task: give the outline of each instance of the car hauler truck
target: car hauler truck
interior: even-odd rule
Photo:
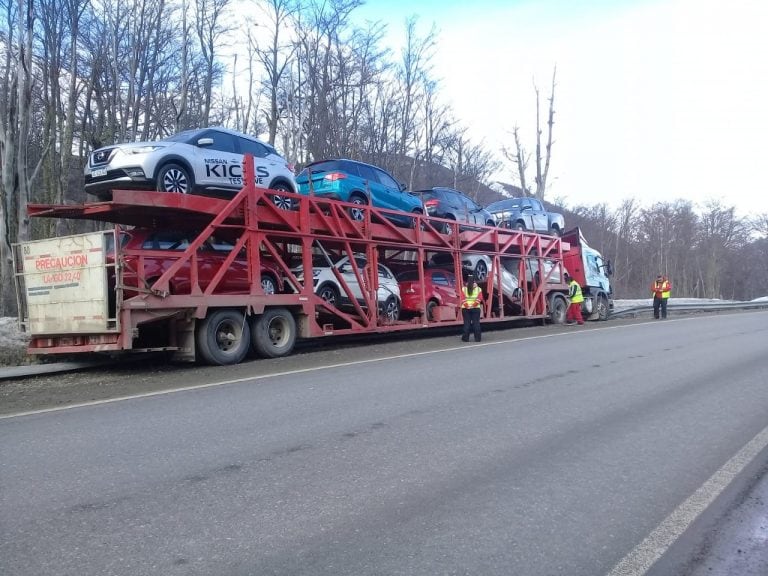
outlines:
[[[30,334],[30,354],[115,353],[168,350],[176,360],[197,360],[219,365],[239,363],[250,350],[265,358],[289,355],[297,338],[414,330],[462,323],[458,307],[431,306],[422,295],[423,312],[407,320],[382,312],[378,296],[378,263],[395,270],[418,270],[421,287],[432,256],[439,253],[451,259],[456,278],[461,278],[462,262],[468,255],[485,255],[492,265],[483,286],[488,297],[483,308],[483,323],[503,322],[521,318],[562,323],[565,319],[567,287],[563,282],[565,244],[557,237],[483,226],[470,230],[444,230],[445,222],[410,213],[411,227],[397,227],[388,211],[366,206],[362,221],[350,217],[350,204],[309,196],[292,195],[292,210],[281,209],[274,203],[271,192],[248,183],[232,200],[148,191],[114,191],[112,201],[72,205],[29,205],[30,216],[94,220],[114,225],[106,231],[14,244],[14,267],[21,328]],[[340,308],[315,294],[314,274],[296,272],[313,270],[319,259],[327,262],[345,296],[353,293],[340,270],[330,264],[345,258],[363,296],[350,297],[348,307]],[[123,239],[134,230],[185,230],[191,240],[159,271],[149,263],[169,256],[144,245],[140,251],[123,245]],[[533,261],[546,274],[540,283],[523,282],[512,288],[501,270],[510,268],[518,265],[520,279]],[[284,276],[283,293],[267,293],[260,279],[264,259]],[[206,244],[226,242],[232,247],[215,267],[200,255]],[[222,288],[237,266],[247,281],[239,290]],[[244,162],[245,183],[255,181],[248,157]],[[365,255],[366,267],[356,265],[358,255]]]

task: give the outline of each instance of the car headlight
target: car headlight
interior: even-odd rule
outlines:
[[[150,146],[145,146],[137,148],[132,148],[124,150],[126,152],[130,154],[147,154],[159,149],[163,147],[159,146],[148,145]]]
[[[313,278],[316,279],[318,278],[321,272],[321,269],[316,269],[316,268],[312,270],[312,272]]]

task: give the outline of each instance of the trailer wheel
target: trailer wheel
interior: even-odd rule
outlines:
[[[607,320],[610,312],[608,300],[604,294],[600,294],[597,298],[596,309],[598,316],[599,320],[603,321]]]
[[[260,356],[266,358],[273,358],[286,356],[292,352],[296,339],[297,332],[295,319],[289,311],[283,308],[269,308],[262,315],[255,317],[252,323],[251,336],[253,350]]]
[[[568,304],[564,296],[560,294],[554,294],[550,297],[549,304],[549,319],[554,324],[564,324],[566,319]]]
[[[250,341],[250,327],[241,311],[232,309],[219,309],[213,311],[199,324],[196,335],[196,340],[199,352],[205,362],[212,365],[230,365],[240,363],[247,354]]]

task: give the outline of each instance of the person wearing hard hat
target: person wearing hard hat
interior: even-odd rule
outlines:
[[[462,341],[468,342],[470,333],[473,332],[475,342],[481,342],[481,331],[480,320],[481,306],[483,299],[482,290],[475,282],[473,275],[469,275],[467,279],[467,284],[462,289],[463,296],[461,306],[463,321]]]

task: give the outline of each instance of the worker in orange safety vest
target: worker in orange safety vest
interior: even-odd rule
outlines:
[[[655,319],[666,319],[667,315],[667,303],[671,293],[671,284],[665,275],[659,274],[651,287],[653,298],[653,310]]]
[[[473,332],[475,342],[481,342],[481,331],[480,320],[481,306],[483,299],[482,290],[476,283],[473,276],[469,275],[467,279],[467,285],[462,288],[462,293],[463,297],[461,305],[463,321],[462,341],[469,342],[470,331]]]

